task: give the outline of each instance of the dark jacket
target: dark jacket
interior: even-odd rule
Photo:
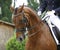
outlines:
[[[53,10],[55,10],[55,13],[60,14],[60,0],[43,0],[41,6],[40,4],[40,9],[39,10],[43,13],[46,9],[50,11]]]

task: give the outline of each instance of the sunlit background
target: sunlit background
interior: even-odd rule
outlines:
[[[19,5],[23,5],[23,2],[25,6],[26,5],[28,4],[27,0],[12,0],[11,6],[14,6],[14,1],[15,3],[15,8],[21,6]],[[33,1],[39,3],[39,0],[35,0]]]

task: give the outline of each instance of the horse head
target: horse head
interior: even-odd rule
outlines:
[[[15,8],[11,8],[11,9],[13,13],[12,17],[14,18],[12,19],[14,24],[15,24],[16,30],[16,38],[20,40],[21,41],[25,38],[26,26],[27,28],[28,19],[26,18],[27,14],[26,16],[24,10],[24,6],[25,5],[21,6],[18,8],[13,9]]]

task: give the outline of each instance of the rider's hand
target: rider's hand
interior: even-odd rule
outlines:
[[[51,11],[49,11],[45,14],[50,16],[53,15],[54,15],[55,11],[53,10]]]
[[[42,12],[41,14],[41,11],[39,11],[37,12],[38,16],[41,16]]]
[[[47,18],[51,18],[55,16],[54,14],[55,12],[53,9],[52,11],[48,11],[45,15],[45,16],[42,20],[46,19]]]

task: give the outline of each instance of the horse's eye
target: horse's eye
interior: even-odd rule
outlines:
[[[22,24],[23,22],[22,21],[24,20],[19,20],[19,23]]]
[[[27,20],[25,19],[23,19],[18,22],[20,23],[27,23]]]

